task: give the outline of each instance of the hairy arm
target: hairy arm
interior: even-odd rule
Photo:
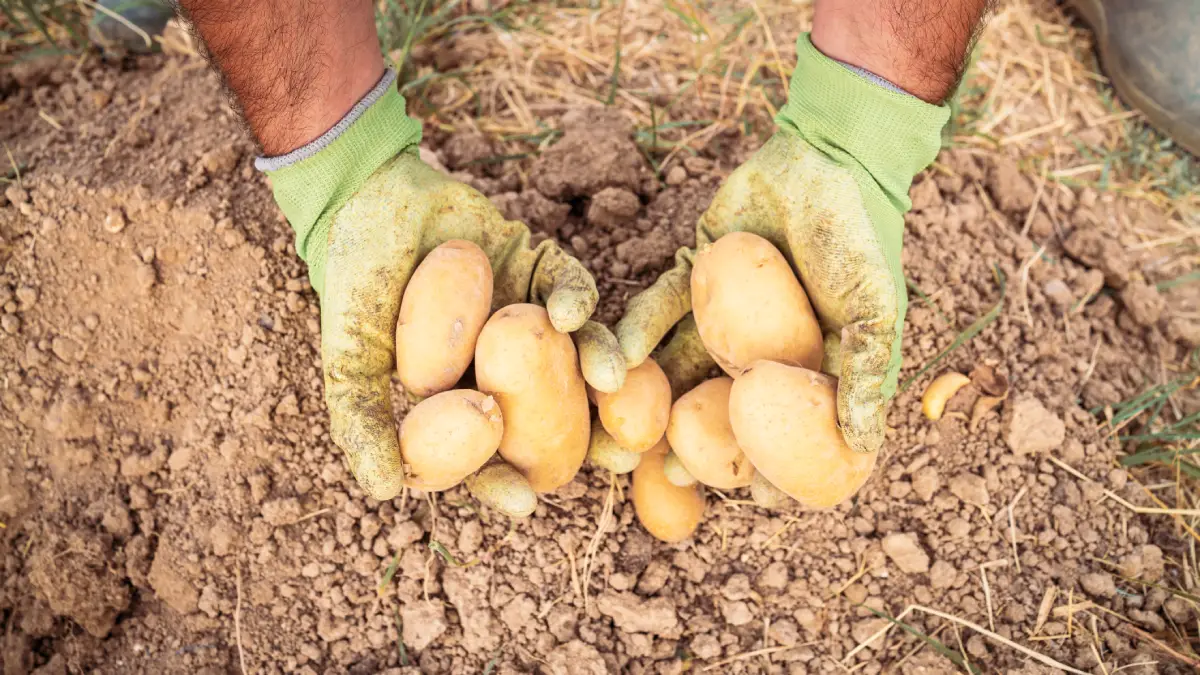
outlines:
[[[180,0],[181,8],[206,46],[208,57],[221,74],[265,155],[281,155],[304,145],[334,126],[379,80],[385,69],[374,22],[371,0]]]
[[[811,38],[813,45],[827,56],[869,71],[930,103],[942,103],[956,87],[963,73],[968,51],[977,35],[984,13],[993,4],[993,0],[817,0],[815,7]]]

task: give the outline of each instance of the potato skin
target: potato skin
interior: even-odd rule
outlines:
[[[552,491],[572,480],[586,456],[589,443],[590,423],[586,391],[574,345],[570,337],[555,330],[545,309],[533,304],[515,304],[500,309],[486,323],[476,344],[475,373],[479,389],[493,396],[499,404],[504,418],[504,432],[499,448],[500,455],[527,478],[536,492]]]
[[[878,453],[855,453],[844,441],[837,422],[837,380],[818,372],[768,361],[759,361],[751,364],[732,386],[729,409],[731,425],[738,443],[762,477],[807,508],[820,509],[832,507],[854,495],[871,475]]]
[[[719,489],[732,489],[749,486],[754,473],[754,467],[738,445],[729,421],[729,397],[734,381],[728,376],[705,381],[678,399],[673,406],[667,431],[668,442],[684,467],[701,483]]]
[[[433,249],[417,267],[404,291],[396,331],[396,371],[405,389],[419,396],[428,396],[452,388],[461,378],[473,358],[477,338],[489,314],[493,292],[493,273],[486,254],[476,244],[463,240],[450,240]]]
[[[696,254],[690,282],[693,312],[702,342],[724,371],[735,378],[753,361],[766,359],[815,370],[820,368],[823,356],[821,330],[806,294],[784,256],[766,239],[748,232],[730,232]]]
[[[654,359],[648,357],[642,364],[628,371],[623,385],[616,393],[608,393],[592,390],[600,419],[606,431],[623,447],[633,452],[646,452],[660,441],[667,428],[671,410],[671,393],[670,384],[664,372]]]
[[[670,449],[665,439],[642,455],[640,464],[633,470],[631,496],[637,517],[645,529],[653,536],[665,542],[674,543],[689,538],[699,525],[705,509],[705,499],[699,486],[679,487],[669,482],[663,470],[665,456]]]
[[[480,468],[495,454],[503,434],[502,410],[492,397],[474,390],[462,389],[443,392],[426,399],[410,410],[400,426],[400,450],[406,469],[405,485],[427,491],[437,491],[449,489]]]

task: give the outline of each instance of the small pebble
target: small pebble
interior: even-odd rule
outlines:
[[[14,314],[6,314],[0,317],[0,327],[6,334],[15,335],[20,331],[21,325],[21,319]]]
[[[114,234],[121,232],[127,226],[127,221],[122,211],[114,208],[106,214],[103,225],[105,231]]]
[[[674,165],[668,172],[666,176],[666,184],[672,186],[676,186],[681,184],[688,178],[687,170],[683,167],[679,165]]]

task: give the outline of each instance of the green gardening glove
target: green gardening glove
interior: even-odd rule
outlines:
[[[886,402],[894,395],[900,362],[901,331],[907,303],[901,260],[903,214],[912,206],[907,194],[914,175],[932,162],[940,146],[940,131],[949,117],[948,107],[931,105],[865,73],[854,70],[821,54],[804,34],[797,42],[798,61],[790,86],[789,99],[776,118],[780,129],[753,157],[731,174],[697,224],[696,247],[701,247],[732,231],[747,231],[765,237],[783,253],[798,274],[827,335],[841,337],[838,398],[839,418],[847,442],[857,451],[878,451],[884,440]],[[693,250],[681,249],[675,267],[662,275],[653,286],[631,299],[615,331],[630,367],[638,365],[691,309],[689,286]],[[693,322],[677,331],[669,352],[676,361],[688,355],[675,371],[701,378],[711,364],[704,350],[696,350]]]
[[[576,338],[586,379],[597,389],[614,392],[623,382],[625,367],[615,339],[602,326],[588,321],[599,299],[594,281],[583,265],[548,240],[531,249],[529,230],[521,223],[506,220],[484,195],[424,164],[419,158],[420,124],[405,115],[405,101],[395,87],[391,71],[337,126],[320,139],[288,155],[258,160],[258,167],[269,174],[276,200],[296,232],[297,253],[308,263],[310,280],[321,299],[322,359],[332,441],[346,453],[351,470],[366,493],[377,500],[391,499],[402,490],[404,476],[390,394],[390,378],[394,368],[395,332],[403,291],[416,266],[431,249],[451,239],[469,240],[480,246],[489,258],[494,274],[493,308],[526,301],[545,305],[555,328],[564,333],[582,330]]]

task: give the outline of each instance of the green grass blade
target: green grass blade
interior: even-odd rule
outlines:
[[[1006,277],[1000,267],[993,267],[999,287],[999,298],[997,302],[987,313],[980,317],[957,336],[947,348],[905,381],[899,388],[898,393],[904,392],[917,380],[948,355],[972,339],[999,317],[1003,309],[1007,288]]]
[[[401,554],[397,552],[393,559],[386,569],[382,578],[377,588],[377,593],[381,598],[385,593],[387,588],[390,584],[398,568]]]
[[[893,617],[863,604],[859,604],[860,607],[864,607],[877,616],[886,620],[910,634],[920,639],[944,657],[948,659],[961,669],[965,669],[974,675],[982,675],[981,671],[974,665],[966,661],[960,653],[951,649],[936,639]]]

